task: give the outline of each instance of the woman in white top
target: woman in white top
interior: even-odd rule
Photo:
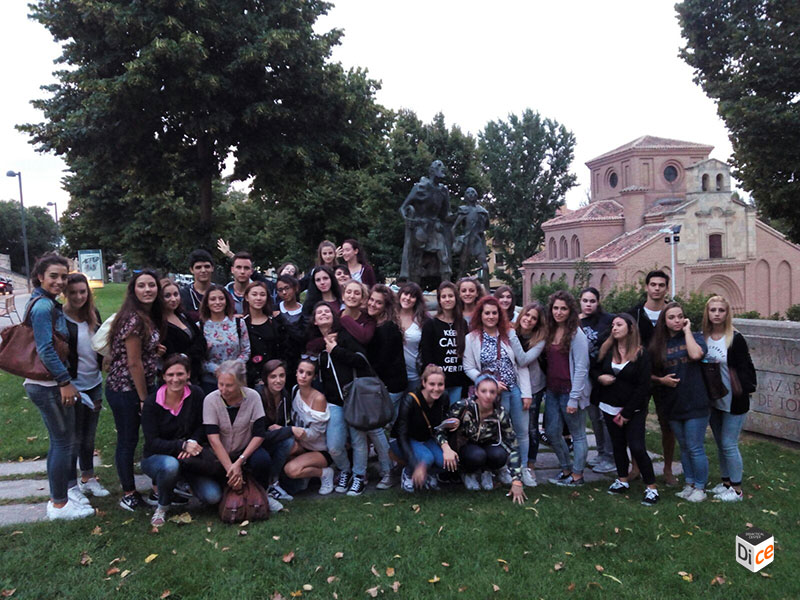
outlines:
[[[296,374],[297,384],[292,404],[292,415],[291,419],[296,441],[292,453],[293,457],[285,464],[284,471],[287,476],[292,479],[320,478],[319,494],[326,495],[333,491],[334,470],[331,466],[332,460],[327,450],[327,425],[330,418],[330,412],[324,395],[311,386],[316,370],[315,364],[306,358],[299,362]]]
[[[403,332],[404,340],[404,353],[408,382],[407,392],[411,393],[416,391],[420,386],[420,366],[418,365],[419,347],[422,335],[422,327],[429,318],[426,311],[424,296],[419,285],[409,281],[401,287],[398,294],[400,308],[399,315],[400,326]]]

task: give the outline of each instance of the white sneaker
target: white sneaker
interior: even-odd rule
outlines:
[[[401,489],[406,492],[411,493],[415,492],[415,487],[412,478],[407,469],[404,468],[402,472],[401,479]]]
[[[715,495],[715,496],[720,494],[731,488],[728,486],[726,486],[722,483],[720,483],[710,490],[708,490],[708,493]]]
[[[616,467],[614,463],[607,460],[602,460],[595,465],[592,470],[597,473],[604,474],[614,472],[616,471]]]
[[[425,489],[435,491],[439,491],[440,488],[438,480],[436,476],[429,473],[426,478]]]
[[[279,512],[279,511],[283,510],[283,506],[281,502],[271,496],[267,495],[269,508],[271,513]]]
[[[90,501],[79,488],[77,485],[68,489],[68,497],[69,501],[75,502],[83,506],[91,507]]]
[[[483,490],[489,491],[494,489],[494,485],[493,476],[492,472],[487,470],[482,472],[480,479],[480,485]]]
[[[277,481],[271,485],[269,489],[269,493],[275,498],[280,501],[291,501],[295,498],[281,487]]]
[[[478,480],[478,475],[475,473],[466,473],[461,476],[466,489],[472,491],[476,491],[481,489],[480,484]]]
[[[151,518],[151,526],[156,527],[160,527],[164,525],[166,521],[167,507],[158,506],[155,510],[153,515]]]
[[[68,499],[67,503],[62,508],[56,508],[52,501],[48,501],[46,513],[49,520],[73,520],[93,516],[96,512],[92,507],[83,505]]]
[[[329,467],[322,468],[322,473],[320,479],[320,483],[319,494],[324,495],[328,495],[333,491],[334,487],[333,478],[334,480],[334,472],[333,468]]]
[[[505,466],[498,470],[498,480],[504,485],[511,485],[513,479],[507,466]]]
[[[697,503],[704,501],[708,497],[704,490],[695,488],[685,499],[690,502]]]
[[[675,495],[680,498],[686,499],[693,492],[695,488],[691,485],[686,484],[684,487],[681,491],[676,493]]]
[[[90,494],[95,497],[105,497],[110,495],[110,492],[105,488],[100,483],[94,476],[84,483],[80,479],[78,482],[78,487],[85,496]]]
[[[524,486],[529,487],[537,487],[537,482],[534,470],[531,468],[522,468],[522,482]]]
[[[733,487],[731,487],[726,489],[726,491],[716,495],[716,499],[725,502],[741,502],[743,499],[743,493],[737,493]]]
[[[376,486],[377,489],[384,490],[389,489],[395,485],[396,481],[394,477],[391,473],[385,473],[382,477]]]

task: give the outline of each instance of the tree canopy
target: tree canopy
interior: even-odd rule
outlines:
[[[800,243],[800,132],[800,35],[800,4],[792,0],[685,0],[676,6],[686,44],[681,51],[682,58],[694,68],[695,80],[717,104],[718,112],[729,130],[734,152],[732,157],[733,175],[740,180],[744,189],[752,193],[760,209],[768,217],[782,219],[789,223],[789,238]]]
[[[23,274],[25,270],[20,205],[18,201],[0,201],[0,253],[9,255],[12,270]],[[47,252],[55,250],[59,240],[58,229],[49,211],[43,207],[34,206],[25,208],[25,220],[30,262],[32,267],[35,258]]]

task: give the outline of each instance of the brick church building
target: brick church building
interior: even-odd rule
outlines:
[[[591,199],[588,205],[574,211],[565,209],[542,225],[545,236],[543,249],[523,262],[522,270],[525,301],[529,300],[531,285],[536,282],[557,280],[563,273],[571,285],[575,281],[575,261],[583,259],[590,265],[591,283],[604,294],[613,286],[640,282],[649,270],[659,268],[670,274],[670,249],[662,229],[680,226],[680,239],[676,246],[676,288],[678,293],[695,290],[706,293],[718,293],[728,298],[735,313],[753,310],[767,316],[800,302],[800,285],[793,285],[792,276],[800,273],[800,246],[791,243],[779,232],[757,219],[754,208],[731,195],[730,170],[725,163],[708,157],[713,146],[650,136],[644,136],[586,162],[591,174]]]

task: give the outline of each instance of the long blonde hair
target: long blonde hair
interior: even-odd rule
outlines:
[[[714,302],[723,304],[726,309],[726,317],[723,325],[726,347],[730,348],[735,330],[733,326],[731,308],[729,302],[723,296],[715,295],[708,299],[704,308],[702,322],[702,330],[704,338],[710,336],[713,328],[709,316],[709,305]]]

